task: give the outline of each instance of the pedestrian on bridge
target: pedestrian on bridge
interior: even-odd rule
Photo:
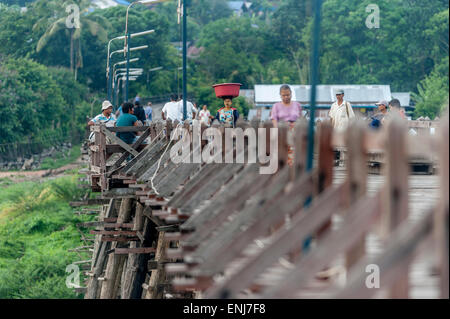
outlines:
[[[129,102],[126,102],[122,104],[122,110],[123,114],[119,117],[116,123],[116,126],[119,127],[136,126],[139,126],[139,122],[136,116],[134,115],[133,104]],[[116,135],[118,137],[123,141],[128,144],[133,144],[136,140],[136,134],[133,132],[117,132]]]
[[[150,124],[152,121],[152,111],[153,113],[152,106],[152,102],[148,102],[147,106],[144,107],[144,110],[146,118],[147,125],[151,125]]]
[[[294,127],[294,124],[302,114],[302,109],[300,103],[292,100],[292,92],[290,86],[285,84],[280,87],[280,96],[282,101],[274,104],[271,111],[271,116],[274,128],[278,126],[278,122],[284,122],[288,124],[290,129],[290,135]],[[294,156],[294,152],[293,143],[291,142],[288,146],[288,158],[287,162],[289,166],[293,166]]]

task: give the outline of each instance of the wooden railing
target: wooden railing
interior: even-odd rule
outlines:
[[[211,164],[181,163],[175,164],[170,158],[172,123],[157,123],[147,128],[137,128],[151,137],[151,143],[141,150],[139,140],[131,146],[121,144],[111,132],[130,129],[94,127],[96,141],[92,148],[91,169],[93,188],[101,190],[103,200],[109,199],[100,214],[95,235],[94,253],[85,298],[165,298],[167,293],[180,298],[189,298],[200,292],[207,298],[240,298],[246,293],[259,298],[296,298],[311,290],[310,285],[319,272],[342,257],[347,280],[343,287],[325,283],[319,297],[340,298],[373,298],[378,290],[367,287],[367,265],[376,265],[380,272],[380,286],[390,298],[410,298],[410,267],[422,247],[431,240],[437,252],[434,262],[439,271],[440,296],[448,299],[448,224],[449,204],[448,200],[449,134],[448,117],[442,120],[434,135],[408,135],[408,125],[400,119],[394,119],[380,132],[369,131],[365,124],[356,122],[344,133],[334,133],[329,123],[321,123],[316,134],[317,147],[315,168],[309,172],[305,171],[307,127],[302,121],[295,126],[293,143],[295,154],[293,166],[287,165],[287,128],[282,126],[278,131],[278,171],[272,175],[260,175],[258,163]],[[434,206],[425,209],[418,220],[410,220],[409,156],[433,155],[439,160],[439,198]],[[384,182],[375,193],[368,193],[368,154],[381,150],[385,155]],[[347,150],[345,180],[341,183],[332,183],[338,168],[334,166],[334,150],[344,146]],[[376,255],[368,254],[366,241],[369,234],[379,234],[384,248]],[[109,153],[122,152],[119,160],[106,166]],[[123,165],[130,153],[135,157]],[[240,127],[249,127],[249,123],[240,123]],[[107,136],[115,144],[106,144]],[[342,220],[335,225],[336,215]],[[308,244],[313,237],[314,245]]]

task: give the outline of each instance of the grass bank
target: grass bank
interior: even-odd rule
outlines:
[[[78,255],[67,250],[84,245],[75,224],[82,222],[93,220],[92,216],[73,214],[76,209],[69,206],[67,202],[79,198],[85,190],[77,189],[78,175],[74,174],[51,180],[32,182],[12,183],[7,179],[1,179],[0,184],[0,298],[79,298],[83,297],[66,287],[66,267],[74,261],[81,260]]]

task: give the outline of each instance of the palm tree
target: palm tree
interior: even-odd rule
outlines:
[[[91,35],[95,36],[103,42],[107,42],[107,33],[105,29],[102,25],[111,25],[108,20],[101,16],[94,13],[89,15],[89,10],[92,6],[91,1],[87,0],[71,0],[65,2],[61,5],[54,0],[50,6],[53,10],[54,14],[51,18],[45,17],[37,21],[33,28],[33,29],[37,28],[44,23],[48,25],[46,32],[42,35],[37,44],[36,52],[40,52],[51,40],[56,35],[63,31],[70,40],[70,70],[74,73],[75,81],[77,78],[78,69],[83,67],[83,60],[81,44],[81,35],[88,30]],[[65,10],[66,6],[73,4],[78,6],[80,14],[80,24],[79,28],[69,28],[65,25],[69,14]]]

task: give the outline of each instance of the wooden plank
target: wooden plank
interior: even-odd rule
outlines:
[[[124,151],[123,147],[117,144],[107,144],[106,147],[106,152],[107,154],[122,153]]]
[[[431,234],[432,228],[432,220],[433,210],[428,210],[418,221],[402,223],[391,236],[391,240],[387,243],[384,251],[377,256],[370,258],[365,258],[354,266],[354,270],[350,275],[346,287],[333,293],[330,297],[339,299],[348,298],[371,298],[379,289],[368,289],[365,284],[367,276],[366,265],[378,265],[380,272],[380,287],[388,288],[394,284],[400,279],[402,281],[402,273],[409,272],[409,262],[414,255],[418,246]]]
[[[162,221],[161,221],[157,218],[156,218],[152,215],[152,211],[151,207],[147,206],[147,208],[146,206],[143,212],[143,215],[152,221],[156,226],[160,226],[162,225]]]
[[[82,201],[77,201],[71,202],[68,204],[72,207],[88,206],[99,205],[108,204],[110,199],[89,199]]]
[[[267,189],[260,192],[250,204],[248,207],[237,213],[237,216],[226,226],[212,236],[209,240],[198,246],[198,248],[192,253],[186,256],[185,261],[191,263],[212,261],[215,257],[220,249],[240,233],[243,232],[254,223],[260,219],[260,212],[265,210],[273,204],[278,203],[278,200],[282,195],[285,190],[287,181],[289,180],[289,168],[286,164],[281,172],[275,175],[270,184],[266,185]],[[201,268],[202,273],[208,270],[203,267]],[[212,274],[208,273],[205,275],[209,276]]]
[[[136,132],[145,131],[149,129],[151,127],[147,126],[124,126],[122,127],[107,127],[107,130],[111,132]]]
[[[342,228],[326,234],[318,244],[316,249],[310,252],[302,259],[293,265],[292,269],[262,295],[266,298],[292,298],[296,292],[302,289],[314,278],[315,274],[328,264],[340,254],[352,248],[379,217],[381,205],[381,194],[372,197],[362,196],[357,199],[355,204],[349,210],[343,222]]]
[[[106,235],[115,235],[132,236],[136,236],[136,231],[131,230],[129,231],[118,230],[118,231],[99,230],[92,230],[88,233],[99,235],[97,234]]]
[[[304,175],[296,186],[292,187],[292,191],[285,196],[281,195],[278,200],[269,205],[264,206],[259,209],[257,219],[242,232],[235,234],[230,238],[220,247],[216,248],[215,252],[211,255],[195,270],[199,273],[203,275],[211,275],[223,270],[226,265],[235,258],[239,256],[249,244],[255,239],[268,233],[270,227],[284,221],[286,216],[290,214],[296,213],[302,209],[306,200],[313,193],[313,181],[310,175]],[[339,202],[340,198],[340,193],[336,190],[334,198],[327,199],[330,202]],[[299,239],[298,244],[301,245],[302,243]],[[246,225],[244,222],[242,226]]]
[[[102,198],[107,198],[107,199],[115,197],[119,197],[123,198],[127,196],[131,196],[134,197],[136,192],[136,189],[131,188],[127,188],[123,187],[125,188],[114,188],[107,191],[104,191],[102,195]],[[125,180],[124,183],[126,182]]]
[[[178,187],[182,184],[193,174],[200,169],[201,164],[191,163],[193,164],[186,164],[180,165],[173,170],[170,175],[166,175],[166,178],[162,180],[155,179],[157,189],[159,193],[162,197],[167,198],[175,193]]]
[[[367,152],[364,148],[364,141],[366,137],[365,133],[367,129],[365,123],[357,121],[352,124],[347,132],[348,156],[348,170],[348,198],[347,207],[351,207],[352,203],[355,203],[358,199],[366,194],[367,184],[367,160],[366,156]],[[366,242],[364,233],[354,246],[346,254],[346,269],[349,270],[358,260],[364,256]]]
[[[205,164],[186,184],[183,189],[176,193],[173,198],[172,197],[167,206],[172,207],[178,207],[183,203],[185,198],[187,198],[196,192],[197,189],[201,187],[215,172],[217,173],[217,170],[220,166],[220,164],[211,163],[213,164]]]
[[[156,251],[155,248],[149,247],[139,247],[137,248],[117,248],[114,250],[114,254],[147,254],[152,253]]]
[[[270,176],[267,175],[263,176],[259,174],[259,164],[251,164],[243,168],[245,169],[228,184],[226,189],[224,189],[214,197],[212,201],[202,209],[199,213],[192,216],[184,223],[179,227],[184,231],[189,231],[197,228],[197,226],[208,226],[208,231],[212,229],[214,226],[208,223],[217,220],[217,224],[222,224],[232,212],[239,209],[243,202],[252,196],[269,180]]]
[[[123,168],[122,172],[123,172],[129,175],[135,175],[138,169],[143,166],[150,162],[154,163],[156,160],[156,155],[160,152],[162,152],[162,149],[166,146],[166,142],[162,140],[157,140],[156,143],[151,145],[139,154],[143,154],[138,156],[131,161]]]
[[[386,233],[392,233],[408,216],[408,204],[409,200],[408,193],[408,181],[409,169],[407,164],[406,141],[405,136],[407,136],[405,123],[399,117],[393,117],[388,126],[388,141],[386,146],[387,154],[387,191],[388,197],[386,201],[387,205],[385,220]],[[408,267],[400,276],[393,287],[390,293],[390,298],[408,298],[409,294],[409,290]]]
[[[192,213],[195,207],[201,202],[210,198],[225,184],[231,179],[234,174],[238,173],[244,166],[244,164],[225,164],[224,163],[225,167],[217,172],[214,177],[208,180],[202,185],[198,189],[195,194],[188,198],[186,200],[180,207],[180,211],[184,213]]]
[[[136,156],[138,155],[138,152],[119,138],[106,129],[106,127],[102,127],[101,130],[111,141],[119,145],[124,148],[124,150],[133,155]]]
[[[117,222],[119,223],[105,223],[104,222],[103,227],[108,228],[133,228],[134,224],[132,223],[121,223]]]
[[[186,247],[195,247],[204,242],[211,236],[213,231],[224,223],[230,215],[237,211],[238,215],[246,214],[247,211],[253,212],[254,215],[259,208],[259,205],[250,207],[243,208],[249,197],[256,196],[262,200],[265,196],[264,191],[267,186],[270,190],[270,185],[278,185],[278,188],[272,190],[271,194],[277,191],[287,182],[289,172],[285,170],[275,176],[267,175],[259,175],[258,170],[258,164],[248,169],[253,177],[252,179],[248,174],[241,178],[238,175],[236,181],[240,179],[246,182],[239,187],[232,187],[233,183],[221,196],[220,192],[217,197],[206,210],[202,212],[196,225],[196,231],[182,241],[182,245]],[[187,229],[186,223],[181,225],[181,230]],[[200,218],[202,216],[211,216],[207,219]],[[216,209],[217,204],[220,209]]]
[[[141,136],[140,135],[136,142],[132,144],[132,148],[137,150],[142,144],[145,140],[150,134],[150,128],[144,131],[144,132]],[[127,153],[123,153],[120,158],[112,165],[111,170],[112,171],[119,167],[123,162],[127,159],[128,155]]]
[[[218,292],[225,290],[231,294],[237,293],[252,283],[255,278],[275,262],[282,256],[297,247],[298,243],[312,233],[326,221],[336,210],[339,205],[336,205],[336,201],[330,201],[331,198],[335,198],[336,188],[329,188],[321,194],[305,212],[294,217],[292,221],[289,229],[283,229],[276,233],[273,241],[262,249],[259,253],[249,258],[246,262],[242,264],[238,271],[233,275],[224,280],[222,286],[207,296],[217,295],[222,295]]]

